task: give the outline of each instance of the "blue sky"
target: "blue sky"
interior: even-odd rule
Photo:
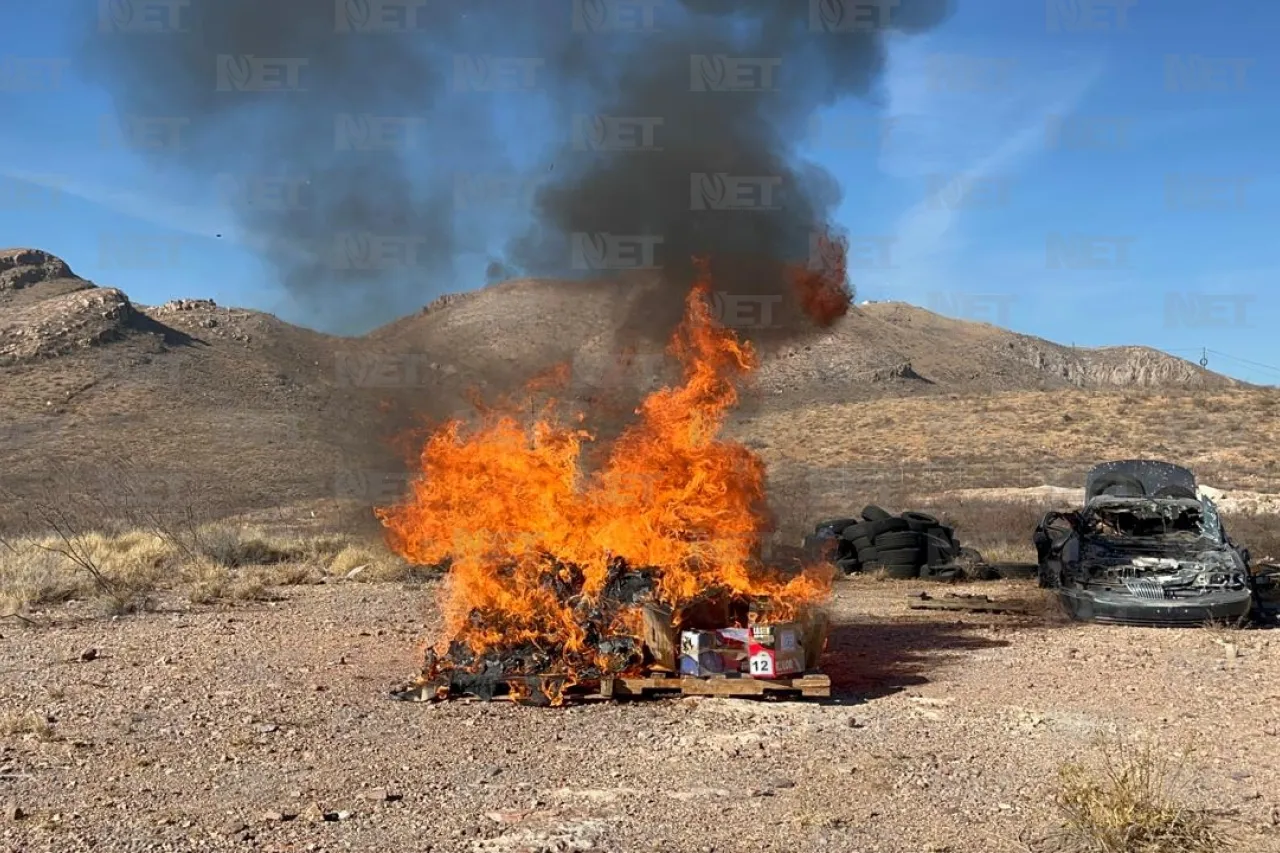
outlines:
[[[842,103],[803,129],[805,153],[838,176],[846,193],[836,221],[853,235],[852,275],[859,299],[899,300],[1079,346],[1146,344],[1197,360],[1207,347],[1210,367],[1253,382],[1280,384],[1280,355],[1272,345],[1280,298],[1272,283],[1280,273],[1274,227],[1279,211],[1274,151],[1280,106],[1268,39],[1280,26],[1280,7],[1257,2],[1168,0],[960,0],[955,17],[929,35],[892,40],[888,72],[876,101]],[[78,273],[147,305],[178,297],[199,297],[276,312],[295,322],[311,322],[307,311],[287,299],[254,251],[253,235],[240,234],[217,189],[146,164],[103,129],[111,104],[104,93],[72,70],[73,17],[94,13],[92,1],[54,0],[9,11],[9,31],[24,33],[24,44],[0,56],[0,176],[0,244],[42,247],[64,257]],[[461,258],[457,281],[425,284],[420,300],[483,283],[483,258]],[[122,269],[103,243],[125,234],[147,242],[153,262]]]

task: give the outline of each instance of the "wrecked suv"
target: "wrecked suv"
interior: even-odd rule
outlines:
[[[1191,626],[1213,621],[1239,622],[1250,614],[1253,594],[1246,551],[1237,547],[1228,537],[1214,503],[1198,489],[1193,473],[1184,467],[1158,461],[1132,460],[1099,464],[1087,476],[1084,507],[1076,511],[1047,513],[1033,535],[1038,555],[1040,586],[1058,590],[1061,600],[1074,619],[1085,621],[1157,626]]]

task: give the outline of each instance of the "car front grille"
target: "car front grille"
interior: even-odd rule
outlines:
[[[1139,598],[1161,600],[1168,598],[1166,591],[1162,585],[1156,581],[1149,579],[1128,579],[1124,581],[1126,587],[1132,595]]]

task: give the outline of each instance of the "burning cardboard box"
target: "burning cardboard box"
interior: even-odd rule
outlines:
[[[739,673],[766,679],[791,677],[817,669],[826,639],[829,620],[821,609],[808,610],[798,620],[767,622],[767,612],[753,612],[746,617],[750,628],[711,628],[701,624],[681,630],[674,626],[670,609],[651,604],[644,607],[645,625],[644,647],[657,667],[690,676],[706,676]]]

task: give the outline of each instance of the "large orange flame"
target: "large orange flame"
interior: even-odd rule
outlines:
[[[591,635],[573,606],[547,582],[549,571],[581,571],[583,598],[599,597],[617,560],[653,571],[657,601],[677,609],[714,590],[767,602],[779,615],[792,614],[829,594],[831,574],[815,568],[787,576],[763,566],[759,558],[761,539],[769,530],[763,462],[745,446],[719,437],[725,414],[739,400],[734,381],[756,367],[754,350],[712,319],[706,266],[687,299],[686,315],[669,348],[683,367],[683,384],[652,393],[636,411],[638,419],[615,441],[598,472],[583,472],[580,456],[591,435],[556,418],[555,404],[548,404],[530,428],[517,414],[484,409],[476,426],[450,421],[427,439],[416,459],[420,473],[402,503],[378,510],[392,547],[411,561],[425,565],[451,560],[443,595],[444,635],[437,647],[441,651],[460,639],[476,652],[528,643],[590,655]],[[638,619],[622,618],[610,629],[635,637]]]

